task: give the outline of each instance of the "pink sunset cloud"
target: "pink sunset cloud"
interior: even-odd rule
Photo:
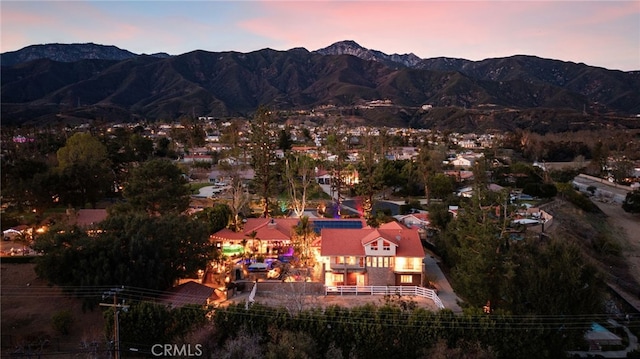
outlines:
[[[340,40],[351,39],[358,41],[358,33],[362,39],[376,39],[376,43],[386,47],[380,51],[405,52],[416,51],[416,44],[421,44],[427,51],[418,56],[431,56],[436,55],[428,52],[429,47],[456,48],[460,51],[470,48],[493,46],[504,36],[513,37],[520,33],[516,26],[520,18],[538,5],[534,3],[504,3],[500,6],[486,2],[445,2],[263,2],[264,16],[254,18],[240,23],[243,28],[269,38],[278,39],[288,46],[292,47],[304,42],[314,50]],[[371,45],[365,43],[360,43],[366,47]]]
[[[638,52],[638,42],[629,41],[629,37],[615,36],[621,32],[611,30],[611,23],[616,23],[621,17],[638,16],[640,2],[624,2],[608,4],[601,2],[567,2],[539,1],[523,2],[445,1],[395,2],[352,2],[260,2],[264,16],[258,16],[240,23],[243,28],[279,42],[283,46],[289,48],[305,43],[312,50],[327,46],[336,41],[352,39],[364,46],[390,53],[395,52],[400,53],[413,52],[422,57],[444,56],[461,57],[477,60],[486,58],[526,54],[572,61],[597,56],[593,53],[610,47],[629,48]],[[610,28],[600,28],[604,24]]]

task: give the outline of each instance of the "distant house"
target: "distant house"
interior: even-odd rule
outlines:
[[[343,184],[348,185],[354,185],[360,183],[359,174],[355,169],[346,169],[341,172],[340,176]],[[332,171],[328,171],[323,169],[317,169],[315,176],[316,182],[320,184],[324,184],[328,185],[331,184],[336,174]]]
[[[459,156],[450,162],[453,166],[458,167],[472,167],[475,163],[476,159],[472,157]]]
[[[413,213],[405,215],[398,215],[394,216],[395,219],[409,228],[427,228],[430,224],[429,217],[428,213],[424,212],[418,213]]]
[[[460,170],[448,170],[443,173],[447,176],[455,178],[456,182],[460,182],[472,180],[474,179],[474,175],[472,171]]]
[[[213,163],[213,160],[212,156],[208,155],[185,155],[182,161],[184,163],[196,163],[200,162],[201,163]]]
[[[477,161],[483,157],[484,155],[481,153],[469,152],[465,152],[467,153],[459,154],[452,160],[449,163],[456,167],[473,167]]]
[[[331,180],[332,176],[330,172],[326,170],[322,169],[318,169],[316,172],[315,179],[316,177],[316,182],[323,185],[328,184],[326,185],[331,184]]]
[[[321,231],[321,245],[320,254],[323,267],[324,284],[329,286],[344,285],[373,286],[423,285],[424,277],[423,259],[425,255],[417,230],[410,229],[396,222],[389,222],[377,228],[345,229],[326,228]]]
[[[231,172],[219,170],[220,169],[216,169],[209,172],[208,179],[209,183],[217,184],[222,185],[227,185],[231,183],[232,178],[230,175]],[[248,168],[236,171],[237,175],[243,180],[253,180],[255,176],[255,171],[251,168]]]

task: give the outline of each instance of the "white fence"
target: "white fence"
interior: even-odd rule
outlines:
[[[445,308],[440,299],[434,290],[428,288],[417,286],[325,286],[325,295],[329,294],[350,295],[357,295],[361,294],[370,295],[395,295],[395,294],[403,296],[418,296],[432,300],[440,310]]]

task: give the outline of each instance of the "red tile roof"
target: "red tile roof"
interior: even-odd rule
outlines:
[[[390,222],[380,226],[379,228],[347,229],[323,229],[321,234],[322,236],[321,251],[321,256],[336,256],[340,255],[349,256],[365,256],[365,251],[364,246],[368,243],[378,238],[382,238],[396,245],[396,257],[423,257],[425,254],[417,230],[407,228],[396,222]]]
[[[248,218],[243,229],[239,232],[234,232],[231,230],[226,228],[215,233],[211,237],[216,240],[223,240],[227,239],[234,240],[240,240],[250,238],[250,234],[254,231],[257,233],[256,238],[261,240],[272,241],[279,241],[290,240],[293,231],[293,227],[297,226],[299,219],[297,218]]]

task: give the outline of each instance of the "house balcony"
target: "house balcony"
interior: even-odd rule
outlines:
[[[397,257],[393,269],[395,273],[420,273],[423,271],[423,267],[422,258],[417,258]]]
[[[346,271],[344,270],[352,271],[365,270],[365,261],[364,257],[332,257],[329,263],[329,268],[333,271]]]

